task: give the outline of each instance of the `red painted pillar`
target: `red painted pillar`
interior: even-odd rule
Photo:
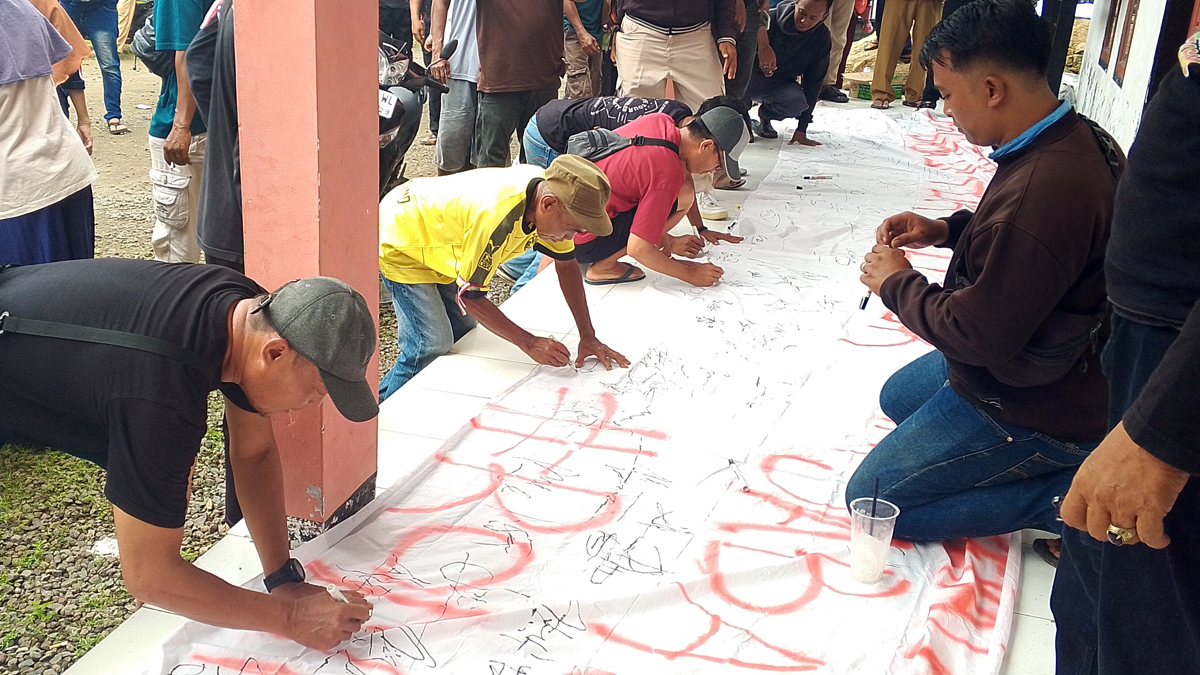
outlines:
[[[239,0],[234,8],[246,274],[269,289],[295,278],[319,275],[341,278],[358,290],[374,309],[378,306],[377,2],[373,0]],[[327,399],[320,407],[274,422],[283,464],[288,515],[324,525],[336,515],[340,520],[373,498],[377,457],[377,422],[349,423]],[[374,360],[367,371],[374,381],[378,368]]]

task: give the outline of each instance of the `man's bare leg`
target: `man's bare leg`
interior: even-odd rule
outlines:
[[[591,263],[585,274],[586,279],[592,281],[603,281],[617,279],[623,277],[629,269],[630,264],[618,261],[627,254],[627,248],[622,248],[617,252],[601,261]],[[641,268],[634,267],[634,271],[630,274],[629,279],[642,279],[645,275]]]

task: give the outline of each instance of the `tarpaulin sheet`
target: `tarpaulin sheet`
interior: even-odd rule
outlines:
[[[920,113],[893,118],[873,111],[834,112],[821,108],[811,135],[826,142],[818,148],[782,147],[776,168],[746,202],[733,230],[747,241],[707,248],[703,256],[726,270],[720,285],[701,289],[661,276],[604,318],[605,332],[623,331],[622,348],[634,362],[630,369],[540,368],[496,399],[411,475],[350,520],[297,551],[311,579],[362,592],[374,602],[373,618],[357,636],[330,653],[308,650],[275,636],[188,624],[168,640],[146,673],[377,673],[594,674],[802,672],[987,675],[999,672],[1011,625],[1020,556],[1018,535],[917,545],[893,541],[884,578],[874,585],[855,582],[850,574],[845,483],[863,456],[894,426],[878,408],[878,391],[888,375],[929,349],[875,299],[860,312],[859,265],[883,217],[907,209],[938,216],[976,203],[994,167],[944,119]],[[949,251],[921,250],[909,258],[935,281],[943,275]]]

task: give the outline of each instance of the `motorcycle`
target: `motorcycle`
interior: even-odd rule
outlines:
[[[393,188],[405,182],[403,160],[419,131],[422,108],[428,96],[427,89],[446,94],[450,90],[428,74],[425,68],[412,61],[412,43],[402,44],[381,31],[379,37],[379,133],[380,151],[379,194],[381,198]],[[450,59],[458,45],[458,40],[450,40],[438,55],[440,59]]]

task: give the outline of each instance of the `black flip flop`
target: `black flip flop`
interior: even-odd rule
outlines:
[[[1046,539],[1035,539],[1031,546],[1033,551],[1038,554],[1041,559],[1054,568],[1058,568],[1058,558],[1051,553],[1048,546],[1050,540]]]
[[[612,279],[600,280],[590,280],[584,274],[584,282],[590,285],[598,286],[607,285],[611,285],[639,281],[645,278],[644,272],[641,276],[636,277],[632,277],[635,271],[640,268],[628,263],[624,263],[627,268],[624,274],[620,277]]]

